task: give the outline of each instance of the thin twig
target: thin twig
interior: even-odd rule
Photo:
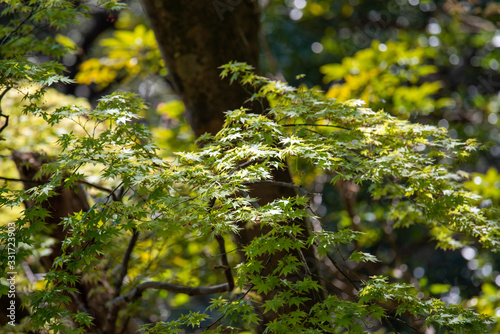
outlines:
[[[306,126],[325,127],[329,127],[341,129],[350,131],[354,130],[352,129],[340,126],[328,124],[324,124],[306,123],[297,123],[295,124],[279,124],[279,126],[284,127]]]
[[[321,276],[317,275],[313,275],[316,277],[320,280],[324,281],[324,282],[332,287],[339,292],[347,294],[347,295],[355,300],[357,300],[360,298],[338,287],[325,278]],[[343,297],[341,294],[341,298],[343,299]]]
[[[33,180],[17,178],[0,177],[0,180],[15,182],[20,182],[38,184],[44,184],[48,182]],[[114,190],[91,183],[87,181],[77,181],[79,182],[102,191],[105,191],[111,194]]]
[[[421,334],[423,332],[406,322],[396,317],[392,317],[392,315],[390,318],[399,323],[412,329],[417,333]]]
[[[227,311],[226,311],[217,319],[205,328],[209,329],[223,319]],[[252,290],[255,285],[252,283],[245,293],[243,295],[236,299],[236,300],[240,301],[242,299]],[[261,270],[259,274],[259,276],[262,275],[263,272],[269,263],[272,257],[272,255],[270,255],[267,260],[264,266]]]
[[[97,189],[103,191],[110,193],[113,193],[114,190],[91,183],[87,181],[80,181],[81,183]]]
[[[110,202],[109,201],[112,197],[113,201],[119,201],[120,196],[125,192],[125,190],[119,195],[116,194],[117,191],[124,185],[124,181],[122,181],[113,189],[107,197],[106,202]]]
[[[357,291],[359,291],[359,289],[348,275],[340,268],[336,262],[331,256],[331,255],[327,253],[327,257],[332,263],[335,267],[348,281],[355,289]]]
[[[200,254],[200,257],[205,258],[213,258],[222,256],[222,255],[231,253],[242,249],[242,247],[237,247],[232,250],[225,252],[227,253],[222,254],[208,255],[204,255]]]
[[[24,20],[20,22],[18,26],[4,37],[0,43],[0,49],[6,41],[10,38],[10,36],[17,32],[25,22],[29,20],[35,13],[34,7],[32,10]]]
[[[209,329],[220,321],[225,317],[226,313],[227,312],[223,312],[214,322],[213,321],[210,325],[206,326],[206,329]],[[250,286],[244,294],[237,299],[239,301],[242,299],[253,289],[254,285],[255,284],[251,284]]]
[[[318,194],[320,193],[310,193],[303,188],[303,187],[296,185],[292,183],[280,181],[266,180],[255,180],[257,181],[247,182],[243,182],[240,184],[245,185],[250,185],[254,184],[267,183],[279,186],[291,188],[295,189],[302,195],[307,195]]]
[[[234,167],[228,174],[228,176],[232,175],[234,173],[239,170],[248,166],[255,163],[261,163],[265,161],[265,159],[255,159],[257,160],[252,160],[246,161]]]
[[[388,328],[391,328],[394,333],[399,334],[399,333],[395,328],[393,324],[391,322],[388,317],[385,317],[383,318],[385,323],[390,327]]]

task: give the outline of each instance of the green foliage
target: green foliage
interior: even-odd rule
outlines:
[[[116,31],[113,38],[104,39],[99,43],[104,49],[106,57],[88,59],[81,64],[80,70],[75,78],[79,83],[88,85],[94,83],[103,88],[108,86],[119,78],[122,82],[126,82],[138,76],[145,76],[144,73],[155,73],[160,72],[163,77],[166,73],[165,66],[158,49],[153,31],[142,25],[137,25],[133,31]]]
[[[0,78],[0,101],[10,89],[21,92],[23,100],[27,102],[24,108],[26,113],[36,111],[39,103],[44,95],[47,87],[57,83],[68,83],[73,82],[62,74],[65,69],[63,65],[56,61],[37,62],[31,55],[38,54],[57,59],[71,52],[75,45],[62,35],[53,36],[47,29],[58,30],[76,23],[81,16],[88,14],[89,9],[86,5],[74,6],[72,1],[51,0],[45,1],[22,1],[11,0],[4,1],[5,5],[1,13],[2,18],[6,21],[0,29],[0,70],[2,74]],[[123,6],[117,1],[106,1],[99,2],[109,8],[113,8]]]
[[[422,300],[417,297],[413,285],[396,283],[389,284],[385,277],[374,276],[366,284],[360,292],[360,302],[365,303],[370,301],[374,301],[382,304],[389,301],[397,303],[396,316],[405,313],[409,313],[415,316],[422,315],[426,317],[426,325],[435,324],[441,328],[446,328],[454,333],[480,333],[488,331],[487,326],[491,322],[486,316],[477,314],[468,310],[464,310],[454,306],[446,306],[444,302],[434,299],[426,300]]]
[[[439,162],[463,160],[482,147],[473,140],[463,141],[450,139],[446,129],[399,120],[384,112],[362,107],[363,102],[349,99],[364,94],[372,104],[394,95],[394,105],[428,110],[435,103],[428,97],[438,91],[439,84],[418,85],[418,80],[436,69],[420,65],[426,56],[423,50],[404,50],[404,45],[387,43],[388,54],[374,52],[379,44],[346,60],[345,64],[325,68],[333,81],[346,75],[367,85],[379,79],[396,86],[408,79],[415,87],[397,87],[400,92],[387,92],[377,83],[376,95],[362,89],[360,82],[345,82],[361,89],[335,100],[314,89],[296,88],[254,74],[250,66],[238,62],[222,66],[222,75],[254,92],[250,100],[259,103],[270,102],[271,107],[259,116],[243,108],[226,112],[225,126],[218,134],[201,136],[198,149],[166,158],[139,117],[147,106],[134,94],[117,92],[100,99],[94,109],[83,105],[45,106],[41,99],[51,93],[45,86],[67,81],[58,62],[33,63],[19,51],[28,50],[59,57],[75,46],[65,38],[41,37],[30,33],[48,20],[49,27],[62,28],[82,13],[68,1],[35,1],[31,7],[12,0],[3,15],[16,17],[1,28],[0,63],[2,93],[12,88],[22,92],[24,114],[37,117],[59,132],[57,159],[43,166],[41,173],[50,179],[25,191],[1,186],[0,206],[15,207],[30,203],[16,222],[17,255],[19,262],[40,256],[42,248],[36,234],[48,228],[45,221],[50,212],[41,205],[66,189],[73,189],[91,179],[99,179],[90,211],[73,213],[59,224],[70,232],[62,243],[62,252],[44,278],[44,287],[33,288],[25,299],[32,313],[29,320],[33,328],[68,333],[85,333],[93,320],[89,313],[69,311],[71,296],[78,293],[77,284],[86,281],[98,281],[104,276],[116,284],[119,264],[131,235],[142,234],[131,257],[127,283],[112,302],[129,295],[135,298],[122,310],[127,316],[137,311],[138,299],[154,292],[136,293],[141,284],[148,281],[180,283],[190,286],[219,284],[222,276],[193,273],[182,257],[204,254],[203,263],[216,254],[215,240],[241,233],[243,228],[264,231],[240,249],[245,260],[230,255],[230,266],[236,267],[235,288],[229,293],[212,299],[206,311],[192,310],[174,320],[141,327],[146,333],[178,333],[194,328],[210,333],[256,331],[263,315],[273,314],[265,325],[267,333],[364,333],[376,327],[404,324],[409,328],[425,317],[425,325],[460,333],[488,333],[491,320],[485,315],[434,299],[422,299],[417,286],[402,282],[390,282],[386,276],[372,276],[359,287],[340,268],[332,255],[345,245],[350,253],[345,266],[350,272],[356,263],[380,261],[373,254],[354,248],[355,241],[366,242],[371,237],[347,227],[337,230],[324,229],[312,206],[314,196],[297,177],[292,184],[273,180],[275,171],[296,163],[332,176],[329,182],[347,181],[367,188],[372,200],[391,204],[382,207],[385,214],[393,219],[396,227],[423,226],[442,248],[455,249],[476,241],[492,252],[499,251],[499,229],[495,206],[483,208],[480,197],[470,189],[496,201],[496,193],[481,186],[483,182],[465,183],[468,174],[454,171]],[[80,74],[82,80],[100,79],[109,84],[123,68],[127,75],[137,75],[141,68],[159,60],[152,33],[140,25],[133,31],[122,31],[102,43],[110,53],[107,62]],[[312,271],[303,252],[311,247],[323,262],[332,263],[353,287],[338,286]],[[296,196],[279,198],[263,206],[248,195],[256,184],[278,185],[296,190]],[[344,72],[356,62],[372,66],[384,60],[388,67],[400,59],[401,75],[361,68],[359,73]],[[484,284],[477,310],[492,315],[490,305],[499,298],[491,284]],[[329,11],[324,2],[307,4],[311,15],[319,16]],[[177,103],[166,105],[164,112],[174,117],[183,111]],[[448,285],[431,284],[429,290],[436,294],[447,292]],[[101,2],[109,9],[120,9],[123,5],[116,1]],[[109,79],[90,73],[95,69],[111,71]],[[491,171],[484,178],[490,184],[497,183],[498,175]],[[141,51],[141,62],[130,64],[130,56]],[[9,236],[8,226],[0,226],[1,240]],[[0,250],[0,263],[7,262],[6,247]],[[301,221],[317,227],[308,235]],[[180,305],[186,300],[182,294],[174,300]],[[74,122],[74,129],[65,128],[68,121]]]
[[[400,117],[407,118],[413,113],[426,115],[451,103],[450,99],[444,98],[435,100],[434,95],[438,93],[442,86],[441,82],[422,82],[422,78],[437,73],[437,67],[426,64],[426,60],[435,56],[435,50],[428,48],[419,48],[411,49],[407,43],[390,41],[384,44],[374,40],[370,47],[359,51],[352,57],[346,57],[342,60],[342,64],[329,64],[321,67],[321,72],[325,74],[324,81],[328,83],[344,80],[346,82],[333,84],[325,95],[343,101],[355,98],[359,98],[367,102],[372,109],[376,110],[382,108],[389,112]]]
[[[400,121],[382,112],[360,107],[360,101],[338,102],[315,90],[298,89],[255,75],[246,64],[233,63],[223,67],[223,74],[255,88],[254,100],[272,98],[274,107],[262,115],[252,114],[243,109],[227,111],[224,128],[214,136],[204,135],[200,140],[200,150],[188,153],[178,153],[174,161],[166,161],[160,157],[147,129],[135,121],[144,107],[143,102],[131,93],[115,93],[101,99],[95,109],[71,106],[50,110],[37,110],[35,114],[54,126],[66,118],[73,119],[86,135],[62,134],[58,143],[62,150],[57,160],[45,167],[51,174],[50,181],[23,194],[30,201],[39,203],[54,195],[59,186],[71,187],[88,177],[85,173],[86,166],[97,166],[102,179],[121,187],[126,195],[121,201],[113,201],[111,194],[88,211],[72,214],[61,223],[72,231],[63,244],[63,253],[46,276],[47,287],[31,295],[32,321],[38,327],[69,332],[65,316],[71,316],[75,325],[88,324],[91,319],[83,313],[70,314],[64,308],[81,274],[92,271],[103,255],[117,247],[117,242],[133,231],[153,232],[158,239],[166,239],[175,234],[190,234],[206,238],[238,232],[242,226],[267,229],[267,233],[252,240],[243,250],[248,261],[237,264],[236,286],[240,293],[225,299],[213,299],[208,311],[221,315],[211,325],[250,331],[258,321],[253,304],[277,315],[267,326],[268,333],[336,332],[343,329],[355,333],[365,332],[370,323],[406,316],[425,316],[428,322],[453,331],[486,332],[488,322],[484,316],[436,300],[420,301],[413,286],[401,283],[388,283],[385,277],[372,277],[352,300],[341,300],[311,276],[301,254],[306,247],[313,245],[321,257],[327,257],[332,247],[350,242],[360,237],[359,232],[349,230],[313,232],[306,240],[296,220],[317,220],[310,210],[310,194],[303,188],[291,183],[286,186],[297,189],[297,197],[279,198],[261,207],[247,195],[250,184],[273,183],[272,170],[283,168],[292,157],[359,184],[369,183],[373,197],[397,199],[421,214],[404,224],[426,224],[442,247],[456,247],[474,237],[493,251],[498,251],[498,222],[486,218],[484,209],[476,208],[477,199],[458,182],[463,178],[436,162],[434,157],[464,158],[479,146],[473,141],[465,143],[450,139],[443,129]],[[178,333],[182,327],[207,328],[208,314],[191,312],[177,320],[147,329],[148,333]],[[27,221],[42,220],[45,213],[28,210],[17,226],[25,244],[30,244],[29,236],[35,228]],[[262,274],[272,257],[279,252],[286,254],[270,274]],[[375,256],[356,250],[349,256],[352,261],[376,261]],[[14,193],[6,193],[2,205],[14,205],[20,201]],[[388,313],[389,301],[397,307],[395,314]],[[261,298],[272,291],[281,291],[265,301]],[[390,208],[396,218],[402,203]],[[131,284],[136,286],[146,279],[139,276]],[[302,307],[312,301],[314,305],[308,309]]]

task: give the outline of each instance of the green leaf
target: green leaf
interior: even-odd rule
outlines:
[[[349,260],[349,261],[362,262],[371,262],[375,263],[376,262],[381,262],[376,257],[371,254],[358,251],[355,251],[350,255]]]

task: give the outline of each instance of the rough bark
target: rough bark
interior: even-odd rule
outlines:
[[[230,0],[225,3],[215,0],[142,0],[143,5],[156,36],[163,57],[169,70],[170,80],[185,104],[189,121],[196,135],[199,136],[205,132],[215,133],[223,126],[223,111],[239,108],[248,97],[247,93],[237,84],[229,85],[228,80],[221,81],[219,67],[231,61],[245,62],[257,68],[259,53],[258,39],[259,29],[259,11],[257,1]]]

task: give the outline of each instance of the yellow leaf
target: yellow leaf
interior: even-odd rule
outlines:
[[[70,38],[61,34],[57,34],[55,38],[56,41],[60,44],[71,50],[76,50],[77,48],[77,46],[75,42]]]

